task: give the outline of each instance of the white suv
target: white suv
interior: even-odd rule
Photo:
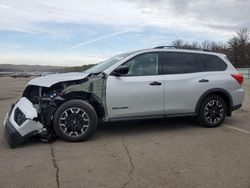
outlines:
[[[87,139],[95,130],[99,120],[106,121],[116,121],[133,119],[156,118],[186,116],[195,117],[202,126],[209,127],[215,127],[220,125],[224,120],[226,116],[230,116],[233,110],[240,108],[242,104],[244,96],[244,91],[241,85],[243,81],[243,77],[235,69],[224,54],[208,52],[201,50],[190,50],[169,48],[162,46],[156,48],[137,51],[118,55],[107,60],[82,73],[74,73],[58,74],[41,77],[31,80],[24,91],[23,96],[18,102],[13,105],[5,120],[5,137],[11,147],[14,147],[30,137],[36,135],[40,136],[43,140],[48,140],[56,135],[67,141],[81,141]]]

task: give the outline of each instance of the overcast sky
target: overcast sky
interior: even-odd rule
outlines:
[[[215,40],[222,41],[226,41],[235,34],[234,32],[243,27],[250,27],[250,0],[218,0],[214,1],[208,0],[101,0],[0,0],[0,63],[55,65],[65,65],[72,66],[99,62],[106,58],[122,52],[130,51],[145,48],[150,48],[159,45],[169,45],[174,39],[181,39],[189,41]]]

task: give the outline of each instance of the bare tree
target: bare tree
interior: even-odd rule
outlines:
[[[192,41],[191,47],[195,49],[200,48],[199,42],[195,41],[193,43]]]
[[[246,46],[247,43],[249,43],[249,32],[247,28],[244,28],[240,29],[237,33],[237,38],[239,39],[240,45],[242,45]]]
[[[211,41],[205,40],[206,41],[202,41],[201,44],[202,49],[211,50]]]
[[[247,28],[243,28],[236,32],[236,33],[227,43],[219,41],[211,41],[207,40],[203,41],[200,43],[196,41],[192,42],[190,42],[179,39],[172,42],[172,45],[178,48],[193,49],[200,48],[208,50],[215,52],[226,54],[233,64],[237,67],[250,67],[250,34]]]
[[[249,51],[250,53],[249,44],[249,32],[247,28],[243,28],[239,30],[233,38],[228,41],[229,48],[228,49],[228,55],[235,65],[241,67],[245,67],[249,66],[249,62],[250,60],[249,55],[250,57]]]
[[[177,48],[182,48],[184,44],[184,41],[180,39],[178,39],[172,42],[172,46],[176,47]]]

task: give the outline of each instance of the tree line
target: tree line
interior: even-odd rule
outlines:
[[[190,43],[179,39],[172,42],[172,46],[177,47],[175,48],[196,49],[202,49],[210,51],[215,52],[226,54],[229,59],[234,65],[235,67],[242,68],[249,68],[250,66],[250,47],[249,32],[247,28],[242,28],[230,39],[226,42],[219,41],[219,42],[215,41],[211,41],[207,40],[200,42],[195,41]]]
[[[207,50],[212,52],[216,52],[226,54],[229,59],[234,65],[235,67],[242,68],[249,68],[250,66],[250,36],[249,32],[247,28],[242,28],[230,39],[226,42],[218,41],[211,41],[207,40],[200,42],[195,41],[191,43],[180,39],[173,41],[171,45],[172,46],[176,48],[185,49],[202,49]],[[62,70],[61,72],[79,72],[84,71],[97,64],[87,64],[89,65],[85,65],[74,67],[69,67]]]
[[[80,66],[69,67],[65,68],[58,72],[64,72],[62,73],[67,72],[82,72],[94,66],[95,65],[97,64],[88,64]]]

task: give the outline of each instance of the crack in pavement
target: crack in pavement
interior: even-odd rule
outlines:
[[[122,143],[122,144],[124,148],[129,159],[130,164],[131,168],[128,174],[130,177],[128,180],[128,181],[125,182],[122,186],[122,188],[126,187],[132,180],[134,178],[130,175],[132,174],[134,170],[134,166],[132,158],[130,154],[130,152],[128,148],[124,142],[123,140]]]
[[[57,188],[60,188],[59,174],[59,170],[60,171],[58,166],[57,163],[54,151],[53,145],[51,143],[50,146],[50,150],[51,158],[53,165],[53,166],[56,170],[56,178]]]
[[[130,177],[128,181],[123,184],[121,188],[124,188],[132,181],[133,177]]]

